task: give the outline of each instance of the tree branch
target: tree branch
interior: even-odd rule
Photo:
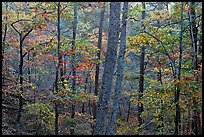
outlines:
[[[29,48],[29,51],[25,53],[24,53],[23,57],[25,57],[27,53],[34,49],[34,48],[33,46],[30,50]]]
[[[148,31],[142,31],[145,33],[151,36],[155,39],[160,42],[165,51],[165,53],[168,57],[172,66],[172,69],[174,76],[175,74],[173,67],[176,69],[175,63],[173,61],[169,54],[162,41],[153,35],[147,32]]]
[[[25,41],[24,40],[27,36],[33,29],[30,29],[23,37],[20,41],[21,42]]]

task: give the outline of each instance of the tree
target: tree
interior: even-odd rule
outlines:
[[[193,56],[192,58],[193,66],[193,70],[198,70],[198,63],[197,54],[198,48],[197,44],[198,42],[197,38],[198,30],[196,26],[196,20],[195,22],[196,17],[195,6],[195,2],[189,2],[190,8],[188,16],[189,15],[190,32],[190,35],[192,43],[192,48],[193,54],[192,52]],[[192,129],[194,134],[197,135],[202,133],[197,129],[200,129],[201,126],[200,125],[199,111],[197,105],[198,107],[198,102],[196,98],[194,96],[193,98],[194,107],[193,110],[193,116]],[[195,81],[198,81],[198,77],[197,78],[196,76]],[[195,90],[194,91],[195,93]]]
[[[108,112],[108,108],[110,97],[112,87],[112,83],[115,65],[116,61],[117,53],[117,49],[119,36],[120,20],[120,2],[111,2],[110,5],[110,16],[109,25],[108,44],[106,54],[106,58],[104,66],[104,70],[102,80],[102,85],[101,90],[99,94],[98,108],[97,113],[96,122],[96,126],[94,130],[94,135],[105,135],[106,133],[107,128]]]
[[[59,70],[61,63],[60,47],[60,2],[58,2],[58,6],[57,19],[58,19],[57,22],[57,28],[58,48],[57,47],[58,51],[57,49],[58,53],[58,66],[56,72],[55,85],[55,89],[56,93],[55,93],[56,95],[59,91],[58,79],[59,71],[61,70]],[[53,104],[56,106],[54,106],[55,110],[55,135],[58,135],[58,118],[59,114],[58,109],[58,105],[57,103]]]
[[[113,104],[113,108],[110,120],[109,127],[107,129],[106,134],[110,135],[114,135],[115,133],[115,127],[119,106],[119,100],[121,95],[122,85],[124,74],[123,75],[124,63],[124,59],[126,47],[126,26],[127,20],[128,6],[128,2],[124,2],[123,9],[122,24],[121,33],[120,40],[121,38],[120,47],[120,51],[118,57],[117,75],[117,77],[115,87],[114,100]]]
[[[19,102],[19,108],[18,112],[17,121],[16,121],[18,126],[20,126],[20,121],[21,115],[23,108],[23,96],[22,98],[23,90],[23,57],[24,59],[23,50],[23,43],[25,39],[29,34],[30,33],[31,33],[33,29],[31,29],[27,32],[26,33],[24,36],[22,33],[22,31],[17,30],[15,26],[13,25],[16,23],[23,21],[28,21],[26,20],[18,20],[14,22],[11,25],[15,31],[19,34],[20,40],[20,59],[19,70],[20,74],[19,72],[20,80],[20,87]]]
[[[181,130],[181,124],[180,126],[181,122],[180,124],[181,119],[180,112],[179,104],[180,90],[180,85],[178,84],[177,90],[175,96],[176,111],[175,124],[175,134],[178,135],[180,130]],[[182,47],[182,43],[183,45],[182,41],[183,37],[182,35],[183,35],[182,29],[183,31],[183,14],[184,8],[184,4],[182,1],[181,14],[181,19],[180,23],[181,21],[180,28],[180,48],[179,46],[180,54],[179,59],[178,74],[178,79],[180,82],[181,78],[181,71],[182,55],[183,50]]]
[[[104,17],[105,7],[105,3],[103,3],[103,4],[100,15],[100,20],[99,29],[98,44],[98,48],[99,50],[97,54],[98,60],[99,62],[100,60],[101,49],[102,43],[102,33],[103,25]],[[96,72],[95,79],[95,93],[96,97],[98,95],[99,87],[99,65],[97,62],[96,67],[96,69],[95,74]],[[93,118],[96,119],[96,113],[97,107],[96,109],[96,104],[92,104],[94,105],[93,110]]]
[[[73,28],[73,32],[72,47],[73,54],[72,57],[72,76],[74,77],[72,81],[72,94],[75,94],[76,90],[76,78],[75,80],[76,76],[76,69],[74,63],[75,65],[75,55],[76,45],[75,40],[76,42],[76,37],[77,21],[77,7],[78,6],[74,5],[74,15]],[[73,100],[72,104],[71,113],[71,118],[74,119],[75,113],[75,104]],[[74,133],[74,124],[72,123],[70,130],[71,135],[75,134]]]
[[[143,96],[144,86],[144,68],[145,52],[145,45],[142,45],[141,49],[140,62],[140,72],[139,87],[139,91],[138,106],[138,117],[139,125],[140,127],[143,122],[142,121],[141,114],[143,111],[144,110],[143,105],[140,101]],[[144,10],[142,13],[142,20],[146,19],[145,18],[145,2],[142,2],[142,7]],[[143,21],[142,24],[142,29],[145,30],[145,27]]]

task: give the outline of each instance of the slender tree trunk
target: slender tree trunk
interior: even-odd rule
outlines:
[[[193,59],[193,70],[198,70],[197,51],[198,50],[197,48],[197,36],[198,30],[196,26],[196,20],[195,22],[196,15],[195,6],[195,2],[190,2],[189,19],[189,23],[192,22],[190,25],[190,32],[192,43]],[[194,134],[197,135],[202,133],[198,131],[201,131],[200,118],[199,116],[200,114],[198,107],[199,105],[197,101],[198,99],[197,100],[194,96],[193,99],[193,116],[192,129]],[[195,80],[198,81],[198,79],[196,76]],[[194,90],[193,88],[193,92],[197,92]]]
[[[2,51],[2,56],[3,54],[4,56],[4,51],[6,46],[6,42],[7,30],[7,26],[8,26],[7,22],[8,16],[7,18],[8,6],[8,2],[5,2],[6,6],[6,15],[5,20],[6,22],[4,32],[3,40]],[[2,57],[2,66],[3,64],[3,56]]]
[[[130,99],[129,98],[128,111],[126,121],[127,122],[128,122],[130,115],[131,103]]]
[[[84,89],[86,93],[88,93],[87,90],[88,80],[89,74],[87,74],[85,82],[85,85]],[[83,113],[84,115],[85,111],[85,103],[82,103],[82,109],[81,113]]]
[[[178,85],[177,88],[175,100],[176,106],[176,111],[175,126],[175,135],[179,135],[179,134],[181,130],[181,124],[180,120],[181,122],[180,109],[179,105],[180,89],[180,85]],[[181,17],[181,21],[180,19],[181,25],[180,23],[181,28],[180,29],[180,48],[179,46],[180,52],[179,60],[178,73],[178,80],[180,81],[181,79],[180,75],[181,73],[182,54],[182,41],[183,35],[182,37],[183,33],[182,31],[183,29],[183,15],[184,7],[184,3],[182,2]]]
[[[28,70],[29,83],[31,83],[31,69],[29,65]],[[30,61],[30,52],[28,50],[28,54],[27,59],[29,63]]]
[[[22,96],[23,92],[23,54],[22,53],[23,49],[23,45],[22,36],[20,36],[20,63],[19,68],[20,74],[19,72],[20,78],[20,89],[19,104],[19,110],[17,119],[17,123],[19,124],[20,127],[20,122],[21,114],[23,107],[23,100]]]
[[[116,62],[117,54],[118,41],[119,37],[120,23],[120,2],[111,2],[110,5],[110,11],[109,30],[108,41],[108,45],[106,53],[106,58],[104,66],[104,70],[102,80],[102,86],[101,90],[99,94],[98,108],[96,118],[96,126],[94,130],[94,135],[105,135],[107,126],[108,114],[108,108],[112,86],[112,82],[114,74],[114,70]]]
[[[109,127],[106,134],[110,135],[114,135],[115,133],[115,127],[118,111],[119,104],[119,100],[121,95],[121,91],[122,85],[124,74],[123,75],[124,64],[124,60],[126,45],[126,23],[128,8],[128,2],[124,2],[123,10],[122,25],[121,32],[121,36],[120,51],[118,57],[117,75],[117,77],[115,87],[114,100],[112,113],[111,118],[109,125]]]
[[[76,50],[75,46],[76,36],[77,20],[77,7],[78,6],[74,5],[74,15],[73,30],[73,34],[72,47],[72,51],[74,52],[72,56],[72,74],[74,78],[72,81],[72,94],[75,94],[76,90],[76,78],[75,80],[76,74],[76,70],[75,65],[74,65],[76,61],[75,56],[75,48]],[[73,101],[71,115],[72,120],[75,116],[75,101]],[[71,124],[70,133],[72,135],[74,135],[74,125],[73,123]]]
[[[61,62],[60,47],[60,2],[58,2],[58,18],[57,25],[57,29],[58,33],[57,31],[58,37],[57,36],[58,40],[58,65],[56,73],[55,86],[56,93],[55,93],[56,95],[59,91],[58,78],[58,77],[60,69]],[[59,103],[55,102],[55,108],[54,106],[55,110],[55,135],[58,135],[58,119],[59,113],[58,108],[58,104]]]
[[[100,20],[99,29],[98,45],[98,50],[99,48],[98,54],[97,52],[98,61],[100,61],[100,57],[102,42],[102,33],[103,25],[104,17],[105,7],[105,3],[103,3],[103,6],[101,10]],[[96,97],[98,95],[99,87],[99,63],[97,63],[96,66],[96,70],[95,74],[96,72],[95,79],[95,93]],[[96,119],[96,113],[97,107],[95,103],[93,105],[93,118]]]
[[[20,124],[21,115],[23,108],[23,96],[22,98],[23,94],[23,56],[24,58],[23,53],[23,42],[25,39],[29,34],[30,33],[31,33],[33,29],[31,29],[23,36],[22,37],[22,32],[17,30],[14,26],[15,23],[20,22],[20,20],[17,21],[12,23],[11,25],[15,31],[19,34],[20,40],[20,53],[19,51],[20,57],[19,70],[20,82],[20,86],[19,101],[19,110],[17,116],[17,125],[19,128]]]
[[[6,6],[6,17],[5,18],[6,22],[5,26],[3,39],[2,52],[2,59],[1,57],[2,61],[2,69],[4,65],[3,61],[5,52],[6,43],[7,29],[8,23],[7,25],[7,21],[8,17],[7,19],[8,6],[8,2],[5,2]],[[4,80],[3,78],[2,85],[4,85]]]
[[[162,97],[160,103],[161,109],[161,116],[158,118],[162,121],[162,125],[158,126],[158,128],[162,128],[162,131],[161,129],[163,135],[164,122],[163,111],[162,109],[163,103]],[[163,85],[162,78],[161,65],[159,61],[160,67],[159,72],[159,76],[158,80],[160,83],[162,87]],[[162,93],[163,95],[163,90]]]
[[[141,117],[141,113],[144,111],[143,106],[143,105],[140,101],[143,96],[144,86],[144,67],[145,51],[145,47],[142,45],[140,60],[140,72],[139,87],[139,91],[138,106],[138,118],[139,126],[141,126],[143,122]],[[145,17],[145,9],[142,13],[142,18],[144,21]],[[142,2],[142,6],[144,10],[145,8],[145,2]],[[144,23],[142,23],[142,29],[145,29]]]

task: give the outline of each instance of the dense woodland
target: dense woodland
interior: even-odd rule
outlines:
[[[197,135],[202,134],[202,2],[2,2],[2,100],[2,135],[8,135]]]

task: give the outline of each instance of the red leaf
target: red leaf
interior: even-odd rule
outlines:
[[[81,83],[82,81],[82,77],[81,76],[76,79],[77,81],[77,82]]]
[[[38,12],[39,11],[37,7],[35,7],[34,10],[34,12]]]
[[[48,17],[46,12],[45,10],[42,14],[43,17],[47,18]]]
[[[83,70],[83,66],[81,66],[77,68],[76,71],[77,72],[79,72]]]

